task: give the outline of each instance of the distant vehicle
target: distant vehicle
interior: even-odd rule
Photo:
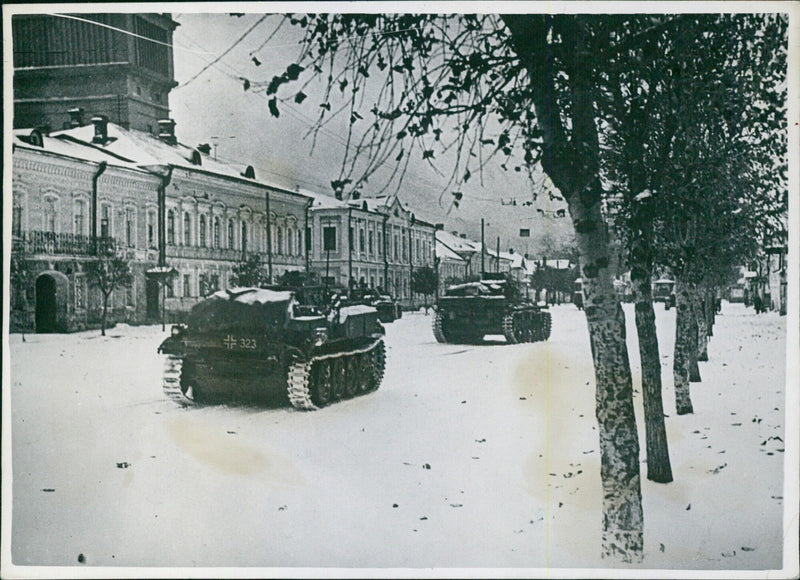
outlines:
[[[584,298],[583,289],[582,278],[577,278],[573,285],[573,289],[572,300],[576,305],[579,309],[583,309],[584,305]]]
[[[376,390],[382,381],[385,365],[384,330],[375,308],[364,305],[343,305],[338,295],[331,296],[325,287],[293,288],[275,286],[266,288],[238,288],[219,291],[194,306],[189,315],[187,324],[173,326],[171,335],[158,348],[167,357],[163,386],[165,393],[182,404],[226,402],[262,402],[287,399],[295,408],[309,410],[323,407],[337,400],[361,395]]]
[[[348,303],[355,304],[365,304],[376,308],[380,321],[384,323],[392,322],[402,317],[402,308],[390,295],[381,293],[374,289],[356,288],[351,290],[348,296]]]
[[[676,299],[674,289],[675,281],[667,278],[662,278],[652,282],[652,298],[653,302],[663,302],[665,305],[665,309],[668,310],[676,305]]]
[[[509,343],[544,341],[549,338],[551,327],[551,315],[547,310],[522,296],[518,283],[513,278],[500,275],[496,277],[486,274],[483,280],[451,286],[446,289],[445,295],[439,298],[434,307],[433,334],[439,343],[472,343],[481,341],[486,334],[503,334]]]

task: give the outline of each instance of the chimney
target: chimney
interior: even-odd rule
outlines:
[[[98,144],[105,144],[108,140],[108,117],[104,115],[95,115],[91,120],[94,125],[94,136],[92,142]]]
[[[444,228],[444,224],[442,223],[436,223],[435,225],[435,229],[438,230],[443,230]]]
[[[79,107],[68,110],[70,117],[69,127],[72,128],[80,127],[84,125],[84,109]]]
[[[197,150],[206,155],[210,155],[211,153],[211,145],[207,143],[204,143],[197,146]]]
[[[462,233],[461,235],[460,233],[460,237],[463,239],[466,239],[466,234]]]
[[[171,119],[163,119],[158,121],[159,129],[159,139],[168,144],[173,145],[177,145],[177,139],[175,135],[175,121]]]

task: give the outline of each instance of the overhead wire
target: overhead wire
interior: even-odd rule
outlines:
[[[254,23],[235,41],[226,49],[214,58],[206,62],[205,66],[188,80],[175,87],[175,91],[186,86],[198,78],[210,68],[220,65],[233,72],[219,71],[233,80],[240,81],[248,79],[242,72],[221,60],[240,44],[265,20],[274,14],[264,14]],[[199,51],[182,46],[178,43],[169,43],[146,37],[124,29],[89,19],[67,14],[57,13],[52,13],[51,16],[79,21],[105,28],[159,45],[199,55],[214,54],[205,50]],[[289,103],[284,103],[284,107],[294,119],[312,129],[318,122],[304,113],[296,109]],[[282,22],[276,28],[258,48],[249,54],[253,55],[267,47],[271,49],[299,46],[301,42],[287,44],[267,46],[269,42],[281,28]],[[383,36],[416,30],[416,28],[408,28],[394,31],[369,33],[365,35],[346,37],[342,39],[346,41],[373,36]],[[340,145],[347,145],[342,137],[326,127],[318,127],[319,132]],[[437,188],[441,186],[408,170],[407,174],[412,177],[419,187],[427,186]],[[483,197],[470,193],[468,197],[472,201],[478,201],[496,203],[496,198]],[[201,47],[198,43],[187,36],[187,40],[196,46]],[[388,161],[382,161],[380,165],[389,168],[391,167]],[[266,98],[268,97],[263,91],[252,91]],[[282,177],[290,178],[290,176],[272,172]],[[317,183],[306,181],[306,183],[317,185]],[[296,176],[292,178],[298,180]]]

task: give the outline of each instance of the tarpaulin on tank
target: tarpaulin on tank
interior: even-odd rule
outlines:
[[[189,327],[197,330],[230,331],[261,333],[269,329],[283,328],[289,316],[290,308],[295,300],[291,291],[278,291],[256,288],[236,288],[219,291],[194,306],[189,316]]]

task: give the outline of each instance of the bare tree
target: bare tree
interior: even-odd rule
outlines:
[[[89,283],[100,290],[103,300],[101,323],[101,335],[105,336],[108,306],[109,299],[115,289],[129,287],[133,281],[133,276],[130,266],[130,260],[123,256],[113,253],[101,253],[85,264],[84,269]]]

